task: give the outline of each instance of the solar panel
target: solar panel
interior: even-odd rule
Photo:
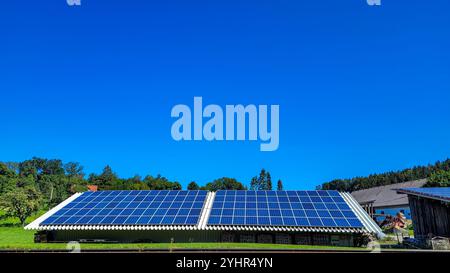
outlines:
[[[438,187],[436,188],[404,188],[400,189],[401,191],[409,193],[422,195],[424,196],[428,196],[432,198],[436,198],[441,199],[450,200],[450,187]]]
[[[207,195],[207,191],[170,191],[166,190],[156,191],[109,191],[85,192],[73,201],[71,202],[42,222],[41,225],[195,225],[198,223],[205,200]]]
[[[224,225],[279,226],[334,227],[351,227],[358,228],[363,227],[363,225],[345,201],[337,191],[217,191],[208,222],[209,225]]]

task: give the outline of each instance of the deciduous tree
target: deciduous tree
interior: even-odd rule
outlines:
[[[32,215],[39,210],[41,203],[41,197],[39,192],[35,188],[29,187],[27,188],[18,188],[3,195],[0,201],[0,207],[8,216],[20,218],[19,219],[23,227],[27,218]]]
[[[188,190],[199,190],[200,188],[198,184],[194,181],[193,181],[189,183],[187,187]]]
[[[437,171],[432,173],[428,179],[427,184],[426,182],[425,187],[450,187],[450,170],[444,171],[446,170],[439,170]]]

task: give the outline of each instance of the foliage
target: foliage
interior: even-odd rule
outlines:
[[[193,181],[189,183],[187,187],[188,190],[199,190],[200,188],[200,186],[194,181]]]
[[[159,175],[155,177],[148,175],[142,180],[140,176],[136,175],[130,178],[121,178],[114,172],[110,166],[106,166],[100,174],[90,174],[87,180],[83,171],[83,166],[76,162],[69,162],[65,164],[60,159],[49,159],[34,157],[33,158],[22,162],[0,162],[0,196],[3,201],[4,207],[9,207],[10,212],[12,205],[4,205],[17,200],[25,200],[24,194],[33,191],[39,196],[39,202],[33,203],[34,199],[29,199],[29,208],[16,208],[21,211],[15,214],[23,220],[22,214],[27,214],[28,210],[38,203],[40,209],[47,209],[61,202],[74,193],[86,191],[89,184],[98,186],[99,190],[181,190],[182,187],[180,183],[175,181],[170,181],[166,178]]]
[[[12,190],[16,187],[17,181],[16,183],[15,172],[8,168],[8,166],[4,163],[0,162],[0,196],[5,193]]]
[[[266,179],[266,190],[272,190],[272,181],[271,176],[269,172],[267,172]]]
[[[10,191],[3,195],[0,201],[0,208],[5,212],[7,216],[15,217],[19,218],[20,221],[23,226],[25,225],[25,220],[33,214],[39,210],[41,203],[41,198],[40,194],[36,189],[31,187],[25,188],[17,188],[16,190]]]
[[[247,188],[240,182],[233,178],[223,177],[224,178],[220,178],[208,183],[203,187],[200,189],[212,191],[225,190],[246,190]]]
[[[328,190],[334,190],[351,192],[353,191],[392,184],[410,181],[427,178],[431,178],[431,175],[439,171],[444,171],[448,172],[450,169],[450,158],[442,162],[438,161],[435,164],[426,166],[417,166],[399,171],[394,171],[378,174],[373,174],[366,177],[357,177],[349,179],[337,179],[324,183],[320,186],[316,187],[319,189]]]
[[[64,169],[68,177],[77,177],[81,178],[84,177],[83,168],[78,162],[69,162],[64,165]]]
[[[250,188],[252,190],[272,190],[272,182],[270,173],[268,171],[267,173],[265,169],[262,169],[260,172],[259,176],[257,176],[253,177],[251,181]]]
[[[150,175],[145,177],[143,182],[147,184],[151,190],[181,190],[182,188],[181,184],[178,182],[172,182],[170,181],[166,178],[159,175],[156,178]]]
[[[426,185],[425,183],[425,187],[450,187],[450,170],[438,170],[434,172],[433,172],[428,179]]]
[[[20,188],[19,194],[26,190],[33,189],[39,196],[39,201],[40,209],[47,209],[54,206],[66,199],[75,192],[81,192],[86,191],[88,185],[96,185],[99,190],[181,190],[183,186],[177,181],[172,181],[158,174],[157,176],[147,175],[143,179],[138,175],[128,178],[122,178],[117,175],[109,165],[105,166],[100,174],[90,173],[86,180],[83,166],[76,162],[71,162],[65,163],[58,159],[49,159],[35,157],[21,162],[0,162],[0,196],[7,198],[11,198],[13,192]],[[194,181],[190,182],[187,187],[188,190],[198,190],[200,189],[214,191],[221,190],[247,190],[247,186],[233,178],[226,177],[222,177],[206,184],[202,187]],[[272,190],[272,179],[270,173],[262,169],[260,173],[252,183],[252,189],[265,190]],[[18,197],[23,198],[23,194]]]
[[[277,185],[277,190],[279,191],[283,190],[283,185],[281,180],[278,180]]]
[[[69,178],[65,176],[57,175],[47,174],[40,176],[39,183],[37,183],[37,188],[41,193],[45,203],[51,206],[55,205],[63,201],[69,197],[70,184],[69,183]]]
[[[99,190],[109,190],[114,189],[114,186],[120,183],[120,182],[117,175],[113,172],[111,167],[109,165],[105,166],[101,174],[99,175],[94,174],[90,174],[88,180],[90,184],[97,185]]]

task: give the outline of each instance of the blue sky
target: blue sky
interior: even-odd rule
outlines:
[[[450,33],[449,0],[435,0],[431,6],[423,1],[383,0],[381,8],[368,6],[364,0],[338,1],[229,1],[137,1],[105,1],[82,0],[82,7],[70,7],[63,1],[6,1],[0,11],[0,96],[1,100],[0,161],[19,161],[35,156],[81,162],[87,172],[99,172],[108,163],[121,176],[161,174],[184,185],[193,180],[201,184],[223,176],[235,177],[246,184],[263,167],[271,172],[274,179],[282,179],[287,189],[311,189],[324,181],[400,169],[447,158],[450,154]],[[192,105],[194,96],[202,96],[205,104],[280,104],[280,148],[274,152],[260,152],[257,142],[175,142],[170,135],[172,105],[181,103]]]

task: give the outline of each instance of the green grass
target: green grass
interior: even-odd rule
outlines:
[[[0,210],[0,227],[17,227],[21,226],[19,219],[14,217],[7,217],[4,212]],[[32,216],[27,218],[26,222],[27,224],[30,223],[40,216],[46,212],[47,211],[39,211],[39,212]]]
[[[168,243],[128,243],[116,243],[104,244],[100,243],[96,244],[92,243],[83,243],[81,246],[81,250],[86,249],[138,249],[142,250],[149,249],[185,249],[189,248],[196,249],[247,249],[251,248],[264,249],[293,249],[316,250],[366,250],[363,248],[338,247],[324,246],[287,245],[273,244],[239,243],[176,243],[172,244]],[[33,243],[34,231],[25,230],[21,227],[0,227],[0,249],[15,250],[57,250],[66,249],[67,245],[64,243]]]

